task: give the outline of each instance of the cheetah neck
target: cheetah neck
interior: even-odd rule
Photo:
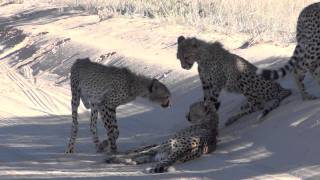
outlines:
[[[218,132],[218,122],[217,117],[213,115],[213,117],[214,117],[216,118],[211,118],[211,119],[201,124],[201,128],[202,126],[203,128],[209,130],[212,135],[216,136]]]
[[[145,97],[146,96],[149,94],[149,90],[152,83],[152,79],[144,76],[137,76],[133,82],[130,88],[131,88],[131,94],[135,96]]]
[[[216,129],[217,127],[217,123],[213,120],[211,120],[205,123],[202,123],[201,126],[207,129],[211,129],[209,130],[213,129]]]
[[[199,64],[205,67],[209,65],[209,66],[216,65],[220,64],[220,60],[221,61],[225,60],[225,56],[226,57],[231,53],[227,50],[226,50],[220,42],[213,42],[215,43],[206,44],[201,47],[201,56],[199,59],[198,64]]]

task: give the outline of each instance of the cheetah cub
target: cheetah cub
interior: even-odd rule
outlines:
[[[116,141],[119,135],[116,117],[116,108],[120,105],[133,101],[137,96],[147,98],[151,101],[159,104],[163,107],[168,107],[170,104],[170,98],[171,94],[167,87],[157,80],[135,74],[126,68],[108,67],[97,63],[91,62],[89,58],[76,60],[71,69],[71,85],[72,99],[71,103],[72,109],[72,117],[73,121],[70,140],[67,148],[66,153],[73,153],[78,130],[77,111],[81,99],[84,105],[87,109],[91,108],[90,126],[90,130],[93,136],[93,141],[96,147],[97,152],[104,151],[107,146],[110,146],[111,153],[117,151]],[[101,143],[99,141],[96,124],[97,123],[98,113],[99,113],[105,128],[107,129],[108,140]]]
[[[185,162],[199,157],[203,154],[211,153],[216,149],[218,130],[218,116],[216,112],[216,108],[212,108],[212,106],[209,108],[204,105],[204,102],[196,102],[191,105],[188,115],[186,116],[188,120],[192,125],[178,132],[171,137],[167,140],[160,144],[156,144],[143,147],[135,150],[129,151],[123,154],[113,155],[106,159],[106,163],[140,164],[145,163],[153,162],[157,162],[155,166],[147,171],[151,173],[160,173],[167,172],[170,166],[177,162]]]
[[[279,105],[282,100],[291,94],[290,90],[282,88],[278,83],[267,80],[255,74],[257,67],[247,61],[243,58],[229,52],[223,48],[222,44],[218,42],[210,43],[194,38],[186,38],[181,35],[178,39],[178,44],[177,57],[180,61],[182,69],[190,70],[196,61],[198,65],[198,70],[204,93],[204,100],[207,104],[209,102],[218,103],[218,97],[222,89],[224,89],[230,92],[243,94],[247,98],[247,103],[241,107],[241,112],[231,117],[225,124],[229,125],[236,121],[243,116],[259,110],[263,110],[258,119],[260,119],[265,116]]]
[[[318,83],[320,86],[320,3],[318,2],[310,5],[304,8],[301,12],[298,18],[297,25],[296,36],[297,44],[294,51],[293,55],[287,63],[287,64],[277,70],[271,70],[263,69],[265,70],[258,69],[257,74],[262,76],[267,79],[275,80],[284,77],[291,72],[293,72],[294,78],[297,85],[300,93],[303,100],[313,100],[318,98],[308,93],[306,90],[303,82],[305,77],[305,74],[309,71],[312,76]]]

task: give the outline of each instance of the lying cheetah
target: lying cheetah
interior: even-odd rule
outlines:
[[[74,146],[78,130],[77,111],[80,102],[80,98],[87,109],[91,108],[90,128],[97,151],[100,152],[109,144],[112,153],[117,151],[116,141],[119,135],[116,119],[116,108],[120,105],[133,101],[138,96],[147,98],[151,101],[162,105],[162,107],[168,107],[170,104],[170,92],[166,86],[157,80],[135,74],[126,68],[108,67],[97,63],[91,62],[89,58],[76,60],[71,69],[71,85],[72,99],[71,103],[72,109],[72,117],[73,121],[70,141],[66,151],[66,153],[74,153]],[[97,134],[97,127],[96,127],[98,112],[100,113],[104,126],[108,132],[108,140],[100,144]]]
[[[296,36],[297,44],[294,51],[293,55],[286,65],[282,67],[277,70],[264,70],[258,69],[257,74],[262,76],[267,79],[275,80],[283,77],[293,71],[295,81],[297,85],[303,100],[309,100],[316,99],[316,97],[306,92],[303,81],[305,77],[306,72],[309,71],[313,77],[320,85],[320,3],[314,3],[304,8],[300,14],[298,18],[297,25],[297,32]]]
[[[204,102],[197,102],[190,105],[190,110],[187,116],[188,120],[192,125],[178,132],[171,137],[167,140],[160,144],[156,144],[143,147],[135,150],[129,151],[123,154],[114,155],[106,159],[106,163],[140,164],[145,163],[154,162],[158,162],[155,166],[148,171],[151,173],[162,173],[168,171],[168,167],[172,165],[177,162],[185,162],[199,157],[203,154],[209,153],[213,152],[216,148],[218,131],[218,116],[216,112],[217,107],[212,109],[212,107],[208,108],[204,106]]]
[[[222,44],[218,42],[210,43],[194,38],[186,38],[181,35],[178,39],[178,46],[177,57],[180,61],[182,68],[188,70],[192,68],[194,62],[198,62],[198,70],[204,93],[204,102],[210,102],[217,103],[219,94],[223,88],[230,92],[239,93],[243,94],[247,99],[247,103],[241,108],[241,112],[233,116],[227,121],[226,125],[229,125],[236,121],[243,116],[259,110],[263,110],[258,119],[260,119],[265,116],[271,111],[277,107],[283,99],[291,94],[292,91],[282,88],[279,84],[258,76],[255,73],[257,69],[254,65],[250,63],[243,58],[229,52],[223,48]]]

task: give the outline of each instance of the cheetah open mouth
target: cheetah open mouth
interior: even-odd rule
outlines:
[[[167,107],[171,106],[170,99],[166,99],[161,105],[163,108],[167,108]]]

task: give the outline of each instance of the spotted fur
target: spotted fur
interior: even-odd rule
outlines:
[[[111,156],[106,159],[106,163],[142,164],[143,163],[156,162],[155,166],[148,170],[151,173],[162,173],[167,171],[170,166],[177,162],[185,162],[199,157],[203,154],[212,152],[216,149],[218,130],[218,116],[215,108],[210,108],[205,106],[203,102],[196,102],[191,105],[189,112],[187,116],[187,119],[192,125],[178,132],[171,137],[167,140],[159,144],[155,144],[139,148],[135,150],[132,150],[122,154]]]
[[[301,95],[302,99],[309,100],[315,99],[317,98],[306,91],[303,81],[308,70],[315,80],[320,84],[320,3],[314,3],[304,8],[298,17],[296,35],[297,44],[294,51],[293,55],[287,63],[282,67],[277,70],[265,70],[258,69],[257,74],[262,76],[267,79],[275,80],[284,77],[292,72]]]
[[[66,153],[73,153],[78,129],[78,122],[77,118],[78,114],[78,107],[81,99],[85,107],[91,109],[90,124],[90,129],[93,136],[93,141],[98,152],[105,150],[106,146],[110,145],[111,152],[116,152],[117,150],[116,141],[119,135],[119,132],[116,117],[116,108],[120,105],[133,101],[136,97],[140,96],[148,99],[153,102],[160,104],[164,107],[168,107],[170,104],[170,92],[166,86],[158,80],[135,74],[128,69],[102,65],[97,63],[91,62],[89,58],[84,59],[78,59],[73,65],[71,69],[71,87],[72,99],[71,103],[72,111],[72,120],[73,120],[70,140],[67,148]],[[98,112],[104,125],[108,132],[108,141],[100,142],[97,133],[96,122],[97,124]]]
[[[177,57],[180,61],[182,69],[191,69],[194,63],[197,62],[198,66],[198,70],[204,94],[204,101],[207,103],[213,102],[214,103],[218,103],[218,98],[222,88],[230,92],[243,94],[247,99],[247,103],[241,108],[241,112],[233,116],[227,121],[226,125],[229,125],[236,121],[243,116],[263,109],[260,119],[265,116],[271,111],[277,107],[283,99],[291,94],[291,91],[283,88],[277,83],[263,78],[255,74],[257,68],[243,58],[229,52],[223,48],[222,44],[218,42],[210,43],[194,38],[186,38],[181,35],[178,39],[178,46]]]

